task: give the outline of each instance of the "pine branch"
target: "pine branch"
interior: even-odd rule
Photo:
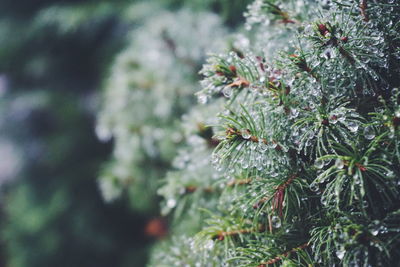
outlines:
[[[369,17],[367,13],[367,11],[368,5],[367,0],[360,0],[360,11],[363,18],[365,22],[368,22],[369,21]]]
[[[232,180],[226,184],[228,185],[226,186],[232,187],[236,185],[246,185],[251,183],[253,179],[249,178],[244,178],[246,179],[236,179]]]
[[[298,252],[296,251],[302,250],[308,247],[308,245],[310,244],[306,243],[302,245],[292,249],[276,257],[265,262],[259,264],[258,267],[266,267],[267,265],[271,265],[276,263],[280,261],[284,258],[287,257],[292,254]]]
[[[259,225],[259,227],[257,228],[242,229],[230,231],[222,231],[216,234],[212,239],[221,241],[225,239],[227,237],[231,237],[239,235],[248,234],[259,232],[263,232],[265,231],[265,227],[263,225]]]
[[[253,207],[254,209],[258,209],[259,207],[263,206],[263,204],[267,202],[272,201],[272,211],[276,210],[281,218],[283,217],[283,203],[286,189],[298,176],[297,174],[293,174],[284,182],[275,188],[275,191],[272,196],[266,197],[263,198],[256,203]]]

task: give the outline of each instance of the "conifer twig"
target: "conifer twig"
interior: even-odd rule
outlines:
[[[369,20],[369,19],[368,15],[366,11],[368,7],[368,5],[367,0],[360,0],[360,8],[361,14],[365,22],[368,22]]]
[[[289,256],[289,255],[305,248],[310,244],[306,243],[298,247],[292,249],[276,257],[265,262],[259,264],[258,267],[265,267],[268,265],[270,265],[282,260],[285,257]]]
[[[212,238],[215,239],[216,239],[221,241],[225,239],[225,237],[230,236],[236,236],[242,234],[248,234],[256,232],[264,232],[265,230],[265,226],[261,224],[260,224],[258,228],[253,228],[243,229],[228,231],[221,231]]]
[[[231,187],[237,185],[244,185],[249,184],[253,181],[252,180],[251,178],[247,178],[243,179],[235,179],[229,182],[228,182],[227,186]]]

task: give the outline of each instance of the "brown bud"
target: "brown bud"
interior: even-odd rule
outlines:
[[[194,193],[197,189],[197,187],[195,186],[186,186],[185,191],[185,193]]]
[[[327,119],[323,119],[321,123],[323,124],[321,125],[329,126],[329,120]]]
[[[237,76],[237,70],[235,66],[231,65],[230,64],[229,68],[232,73],[236,76]]]
[[[290,91],[290,86],[286,86],[285,90],[286,88],[285,93],[287,95],[289,95]]]
[[[321,35],[325,36],[329,31],[326,26],[325,24],[318,24],[318,29]]]
[[[162,238],[166,236],[168,231],[167,223],[166,223],[165,219],[161,218],[154,218],[147,222],[144,231],[147,236],[155,238]]]

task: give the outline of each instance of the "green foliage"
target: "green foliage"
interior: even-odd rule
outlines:
[[[241,32],[231,39],[231,49],[225,53],[211,56],[201,71],[203,78],[197,97],[202,105],[193,107],[190,113],[202,113],[203,125],[208,125],[214,134],[202,135],[193,131],[185,137],[186,144],[179,150],[174,171],[169,173],[159,193],[166,198],[167,212],[176,206],[177,216],[172,218],[171,227],[172,237],[154,251],[150,265],[157,266],[158,260],[164,258],[173,265],[208,266],[396,266],[398,253],[400,183],[399,146],[400,111],[398,86],[400,73],[399,36],[400,5],[394,1],[325,1],[285,1],[257,0],[248,7],[246,27],[251,32]],[[177,239],[185,238],[199,228],[194,238],[193,256],[189,258]],[[199,161],[199,153],[194,147],[202,142],[207,145],[212,139],[215,146],[208,149],[208,165]],[[175,190],[191,184],[200,189],[211,184],[211,191],[198,190],[192,199],[185,190]],[[191,127],[198,122],[193,119],[192,125],[185,120],[184,127]],[[214,171],[205,173],[200,170],[215,166]],[[203,223],[193,223],[193,216],[197,216]],[[189,200],[191,204],[183,206],[179,203]],[[207,108],[216,111],[216,115],[208,113]],[[201,212],[201,206],[205,206],[208,212]],[[208,248],[209,254],[203,254],[204,247]],[[200,140],[194,144],[190,142],[193,138]]]

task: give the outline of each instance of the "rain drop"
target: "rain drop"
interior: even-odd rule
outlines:
[[[222,91],[223,95],[228,98],[229,98],[231,97],[233,93],[233,89],[229,86],[226,86]]]
[[[335,162],[335,167],[339,169],[342,169],[344,166],[343,160],[339,159],[338,158]]]
[[[345,251],[343,250],[340,250],[336,251],[336,256],[341,260],[342,260],[345,254]]]
[[[273,216],[271,219],[271,223],[274,228],[280,228],[281,226],[281,219],[277,216]]]
[[[174,208],[176,205],[176,200],[174,199],[168,199],[167,202],[167,207],[170,208]]]
[[[352,132],[354,133],[355,131],[356,133],[359,127],[358,124],[353,121],[350,121],[347,125],[348,129]]]
[[[248,129],[242,129],[241,132],[243,138],[245,139],[249,139],[251,136],[250,130]]]
[[[319,169],[322,169],[324,166],[324,161],[319,159],[317,159],[314,164],[315,167]]]
[[[371,140],[375,137],[375,132],[372,126],[368,126],[366,127],[365,127],[364,131],[364,135],[366,139]]]

